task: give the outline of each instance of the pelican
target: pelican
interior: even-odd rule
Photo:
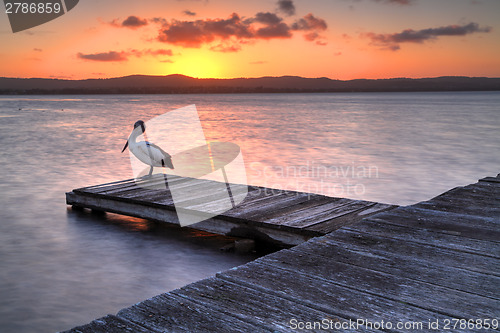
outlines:
[[[138,120],[134,125],[134,129],[130,135],[122,151],[122,154],[128,146],[131,152],[142,162],[150,166],[150,170],[148,176],[151,176],[153,171],[153,167],[167,167],[174,170],[171,155],[166,152],[156,145],[147,141],[147,138],[145,132],[145,124],[142,120]],[[137,142],[137,137],[144,133],[146,140]]]

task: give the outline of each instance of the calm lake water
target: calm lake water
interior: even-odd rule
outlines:
[[[128,154],[120,153],[136,119],[145,120],[186,105],[196,104],[206,137],[210,140],[229,141],[240,144],[245,162],[249,184],[405,205],[428,199],[450,188],[475,182],[480,177],[495,175],[500,171],[500,92],[466,92],[462,93],[390,93],[312,94],[63,96],[0,96],[0,166],[0,332],[50,332],[67,329],[158,294],[251,260],[255,257],[220,252],[219,247],[229,242],[225,238],[198,233],[193,230],[159,226],[144,220],[113,215],[97,216],[82,212],[74,212],[66,206],[64,193],[74,188],[130,178],[132,174]]]

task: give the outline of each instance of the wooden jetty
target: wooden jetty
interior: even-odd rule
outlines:
[[[188,227],[223,235],[248,238],[284,245],[297,245],[313,237],[324,235],[345,225],[357,222],[363,218],[397,206],[367,201],[337,198],[308,193],[280,190],[254,186],[248,186],[248,193],[245,199],[236,207],[216,216]],[[213,193],[212,189],[221,186],[213,186],[216,182],[209,180],[180,177],[170,177],[167,186],[162,175],[154,180],[136,182],[132,179],[94,186],[76,189],[66,194],[67,204],[79,207],[110,212],[175,224],[179,224],[173,198],[168,186],[187,187],[188,192],[191,188],[196,202],[186,210],[194,214],[209,210],[219,202],[217,193]],[[151,184],[163,183],[164,189],[149,188]],[[232,184],[233,189],[237,186],[247,186]],[[207,199],[203,205],[203,199]],[[221,188],[225,191],[225,186]]]
[[[444,332],[484,332],[487,323],[492,331],[499,331],[493,325],[500,315],[500,176],[481,179],[478,183],[453,189],[430,200],[410,206],[400,207],[374,215],[289,249],[282,250],[192,284],[154,297],[82,326],[71,329],[67,332],[293,332],[301,331],[385,332]]]

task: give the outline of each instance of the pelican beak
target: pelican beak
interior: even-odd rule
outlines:
[[[128,146],[128,139],[122,151],[122,153],[125,151]]]

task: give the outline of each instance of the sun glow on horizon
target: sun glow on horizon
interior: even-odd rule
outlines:
[[[198,51],[178,57],[173,63],[167,63],[164,70],[165,74],[180,74],[197,78],[207,78],[220,77],[222,73],[222,67],[219,61],[212,55],[207,52],[200,52]]]

